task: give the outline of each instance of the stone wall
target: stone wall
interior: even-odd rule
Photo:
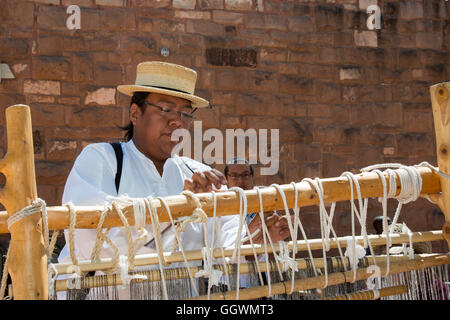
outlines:
[[[449,80],[450,4],[444,0],[334,0],[288,1],[266,0],[56,0],[28,1],[0,0],[0,63],[8,64],[15,78],[0,81],[0,131],[2,135],[1,152],[6,152],[6,141],[4,108],[21,102],[31,106],[34,136],[38,193],[51,205],[59,204],[66,178],[76,157],[85,145],[93,142],[119,140],[123,134],[116,126],[127,124],[129,99],[116,91],[116,85],[134,83],[137,64],[142,61],[157,60],[178,63],[196,69],[198,73],[197,93],[210,100],[214,108],[198,112],[204,128],[218,128],[223,131],[231,128],[280,129],[280,170],[276,176],[257,176],[257,184],[286,183],[308,177],[331,177],[375,163],[399,162],[408,165],[426,161],[436,165],[435,142],[429,90],[429,85]],[[444,221],[442,213],[424,199],[405,207],[402,217],[414,231],[440,229]],[[349,204],[342,204],[336,218],[339,234],[350,234]],[[377,3],[381,13],[381,29],[368,29],[366,7]],[[80,6],[81,29],[69,30],[66,23],[71,14],[65,11],[70,4]],[[305,221],[310,221],[310,234],[319,235],[317,209],[304,209]],[[375,200],[370,207],[369,218],[382,213]],[[161,55],[162,47],[170,50],[168,58]]]

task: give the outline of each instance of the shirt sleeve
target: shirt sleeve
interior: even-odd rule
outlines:
[[[113,148],[109,147],[107,143],[99,143],[86,146],[77,158],[69,175],[65,186],[62,200],[63,204],[70,201],[77,205],[102,205],[108,202],[106,198],[111,195],[115,196],[117,193],[115,189],[115,176],[117,163]]]
[[[70,202],[78,206],[88,206],[90,205],[101,206],[108,202],[107,197],[111,195],[116,195],[114,179],[116,169],[116,161],[113,148],[109,147],[107,143],[101,143],[97,144],[92,144],[85,147],[75,161],[66,183],[62,199],[63,204]],[[75,250],[78,260],[89,259],[96,237],[96,229],[75,229]],[[69,254],[67,244],[60,254],[59,260],[64,262],[69,261]],[[103,252],[108,256],[113,256],[111,249],[104,247]],[[66,244],[68,240],[68,230],[65,230]]]

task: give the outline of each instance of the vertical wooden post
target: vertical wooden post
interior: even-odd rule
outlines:
[[[6,186],[0,193],[0,200],[6,208],[9,216],[29,205],[37,198],[32,133],[31,116],[29,107],[25,105],[15,105],[6,109],[6,117],[8,149],[7,154],[0,163],[0,171],[6,175]],[[42,221],[40,213],[35,213],[13,224],[10,230],[11,235],[10,252],[8,264],[8,270],[12,279],[14,299],[21,300],[27,300],[48,299],[47,266],[47,259],[44,248],[44,242],[42,232]]]
[[[450,174],[450,82],[436,84],[430,87],[430,91],[433,111],[434,122],[436,137],[437,157],[439,170],[447,174]],[[440,176],[441,188],[442,192],[439,198],[438,203],[445,215],[445,223],[443,227],[443,235],[450,248],[450,179]]]

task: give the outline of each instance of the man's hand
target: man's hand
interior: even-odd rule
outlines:
[[[264,212],[264,219],[272,241],[275,242],[286,240],[290,235],[287,218],[286,216],[281,216],[275,212]],[[263,237],[262,222],[259,214],[257,214],[250,223],[248,227],[251,234],[252,234],[258,229],[260,229],[260,232],[252,238],[252,242],[260,244],[264,243]]]
[[[195,172],[191,179],[185,179],[184,184],[184,190],[188,190],[195,193],[210,192],[214,189],[212,189],[213,184],[216,188],[216,189],[220,189],[223,185],[227,183],[225,176],[219,171],[213,168],[212,170],[200,172]]]

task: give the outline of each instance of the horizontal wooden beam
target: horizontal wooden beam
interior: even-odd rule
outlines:
[[[343,177],[321,179],[324,190],[324,202],[329,203],[350,200],[351,195],[350,185],[347,178]],[[76,228],[96,229],[104,206],[77,206]],[[382,196],[383,190],[381,182],[377,174],[368,172],[356,175],[363,198],[372,198]],[[221,216],[238,214],[240,207],[239,195],[233,191],[216,192],[217,198],[217,204],[216,215]],[[164,198],[170,208],[171,214],[174,219],[184,216],[190,216],[195,208],[195,204],[184,195],[176,195]],[[70,219],[68,207],[64,206],[53,206],[47,208],[48,222],[50,230],[60,230],[68,228]],[[422,187],[421,194],[435,194],[441,191],[439,175],[428,168],[422,166],[418,170],[422,178]],[[314,188],[307,181],[296,183],[298,190],[298,201],[300,208],[319,204],[319,198]],[[264,211],[280,210],[284,208],[282,197],[274,186],[261,189]],[[200,193],[196,195],[202,204],[202,208],[208,216],[213,216],[214,203],[212,193]],[[260,202],[256,190],[246,190],[248,213],[260,211]],[[103,225],[105,228],[123,226],[118,213],[111,209]],[[151,203],[157,211],[160,222],[166,222],[170,221],[168,213],[159,199],[153,199]],[[280,185],[286,196],[288,208],[293,208],[295,204],[295,190],[291,184]],[[122,209],[130,225],[134,225],[133,205],[128,205]],[[0,233],[8,233],[6,212],[0,212]],[[399,179],[396,175],[397,185],[397,196],[401,189]],[[146,222],[152,221],[147,208]],[[386,179],[389,186],[389,178],[386,173]],[[356,199],[356,191],[354,187],[354,195]]]

